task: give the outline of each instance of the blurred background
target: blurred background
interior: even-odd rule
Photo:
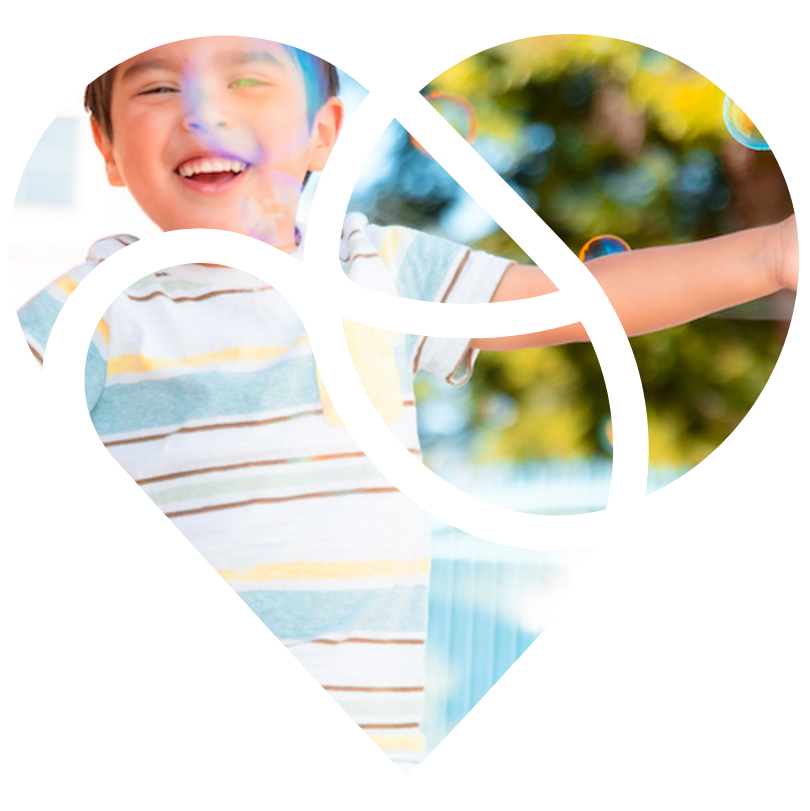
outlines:
[[[636,248],[695,240],[781,220],[792,212],[790,197],[777,161],[769,150],[747,149],[731,137],[722,114],[724,93],[706,78],[668,55],[622,40],[588,36],[548,36],[517,41],[479,53],[448,70],[423,91],[446,117],[472,144],[575,253],[593,236],[612,233]],[[600,367],[590,344],[545,349],[482,354],[470,385],[452,394],[422,380],[423,424],[428,461],[439,464],[462,445],[469,460],[510,464],[541,460],[610,460],[609,405]],[[647,400],[651,465],[678,473],[694,466],[720,445],[746,414],[762,390],[776,362],[792,312],[792,294],[780,295],[678,328],[631,339]],[[408,225],[529,264],[528,257],[434,160],[420,150],[401,127],[394,123],[365,168],[351,204],[378,223]]]

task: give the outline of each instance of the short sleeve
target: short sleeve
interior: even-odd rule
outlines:
[[[88,334],[104,311],[129,284],[128,248],[140,244],[136,238],[126,233],[98,240],[91,246],[85,262],[54,281],[21,308],[19,314],[20,327],[26,338],[40,353],[47,350],[84,353]]]
[[[75,279],[69,275],[61,278],[49,285],[23,306],[19,313],[20,328],[28,341],[41,353],[44,347],[60,343],[59,339],[65,330],[65,319],[66,289],[75,283]]]
[[[366,225],[367,239],[376,247],[383,262],[394,277],[397,294],[403,298],[450,303],[487,303],[491,300],[506,270],[515,261],[471,249],[437,236],[402,227],[383,227]],[[470,348],[470,338],[446,338],[421,335],[414,345],[412,355],[413,373],[423,369],[453,385],[461,385],[470,378],[478,351]]]
[[[433,300],[449,303],[486,303],[490,302],[506,270],[514,261],[465,248],[451,258],[451,262],[437,268],[436,276],[440,276],[445,269],[440,286],[441,295]],[[470,348],[470,338],[446,338],[430,336],[422,336],[416,346],[414,361],[414,372],[423,369],[453,385],[461,385],[470,379],[479,350]],[[420,234],[416,244],[422,252],[429,253],[432,247],[429,243],[438,242],[447,244],[438,246],[440,252],[447,250],[447,245],[454,245],[442,239],[424,234]]]

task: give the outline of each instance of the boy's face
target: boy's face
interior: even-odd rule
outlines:
[[[208,37],[166,44],[136,56],[115,68],[111,98],[112,138],[103,133],[93,119],[94,137],[105,159],[109,182],[127,187],[143,211],[164,231],[188,228],[214,228],[246,234],[288,250],[294,246],[295,214],[305,173],[322,169],[334,144],[341,122],[342,109],[338,99],[330,99],[316,114],[310,128],[304,79],[299,63],[283,46],[268,41],[235,37]]]

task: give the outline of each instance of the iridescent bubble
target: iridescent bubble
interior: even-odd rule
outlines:
[[[474,109],[470,102],[463,97],[439,91],[433,91],[425,97],[447,122],[470,144],[474,141],[477,130],[477,121]],[[411,142],[419,151],[428,156],[429,154],[412,135],[410,137]]]
[[[586,242],[579,251],[578,257],[580,261],[585,262],[595,259],[602,256],[629,251],[630,247],[625,241],[618,237],[606,234],[593,237]]]
[[[256,171],[251,174],[246,190],[239,202],[239,213],[242,226],[246,234],[261,241],[283,250],[292,249],[296,237],[296,228],[295,217],[301,189],[300,181],[288,174],[279,172]]]
[[[612,454],[613,450],[613,436],[612,423],[610,414],[606,414],[600,422],[598,430],[598,440],[600,445],[607,454]]]
[[[810,149],[810,96],[794,94],[766,94],[762,95],[727,95],[723,104],[723,119],[730,134],[737,141],[750,149],[762,150],[777,149]]]

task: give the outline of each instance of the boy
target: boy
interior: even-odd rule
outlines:
[[[307,669],[394,760],[407,770],[420,760],[424,641],[427,621],[428,536],[426,516],[380,476],[333,416],[319,389],[313,357],[299,319],[277,292],[237,269],[189,264],[151,274],[112,303],[95,333],[87,358],[86,391],[93,423],[109,451]],[[322,169],[338,136],[343,115],[333,66],[277,43],[231,37],[213,37],[170,43],[132,58],[90,84],[86,96],[94,135],[112,185],[126,186],[146,214],[163,230],[208,227],[252,235],[296,256],[302,237],[294,219],[300,191],[310,172]],[[665,328],[796,284],[798,260],[793,218],[780,224],[694,244],[644,250],[600,258],[590,264],[630,335]],[[516,264],[403,228],[376,228],[359,215],[347,216],[341,243],[343,268],[357,282],[393,294],[434,301],[486,302],[542,295],[556,289],[539,269]],[[354,349],[375,373],[365,383],[379,390],[374,401],[403,445],[419,454],[412,377],[421,368],[457,384],[469,378],[476,352],[588,340],[580,324],[536,334],[469,341],[404,335],[386,346],[373,331],[360,332]],[[94,266],[135,238],[121,236],[96,242],[85,263],[35,297],[19,313],[33,353],[41,359],[61,303]]]

